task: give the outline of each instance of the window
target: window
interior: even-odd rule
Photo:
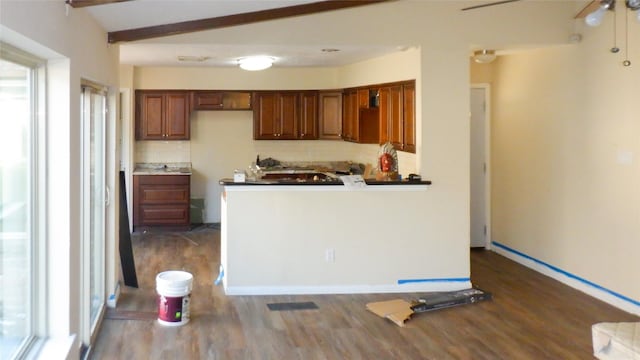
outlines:
[[[8,45],[0,42],[0,359],[10,359],[19,356],[32,344],[37,327],[38,291],[38,257],[40,244],[39,235],[42,227],[39,223],[43,206],[39,203],[41,180],[39,168],[39,135],[41,123],[38,119],[38,91],[45,88],[39,83],[45,78],[39,75],[44,71],[39,60]]]

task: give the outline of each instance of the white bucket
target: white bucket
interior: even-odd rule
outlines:
[[[190,316],[190,295],[192,288],[193,275],[188,272],[182,271],[166,271],[158,274],[156,278],[156,288],[158,295],[158,322],[163,325],[170,326],[180,326],[189,322]]]

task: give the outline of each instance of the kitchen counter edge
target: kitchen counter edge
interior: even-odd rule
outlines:
[[[233,179],[221,179],[218,184],[225,186],[257,186],[272,185],[278,186],[283,185],[292,186],[290,185],[301,186],[330,186],[345,185],[340,181],[332,181],[322,182],[320,181],[316,182],[312,181],[306,182],[288,181],[252,180],[248,180],[245,182],[234,182]],[[413,181],[382,181],[369,179],[365,179],[366,184],[371,186],[386,185],[390,186],[399,185],[430,185],[433,183],[429,180]]]

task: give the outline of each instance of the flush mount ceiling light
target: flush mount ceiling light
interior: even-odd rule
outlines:
[[[586,16],[585,20],[586,24],[593,27],[597,26],[601,24],[605,14],[608,10],[615,11],[616,0],[601,0],[599,8]],[[636,11],[636,16],[639,22],[640,20],[640,0],[625,0],[626,7],[632,11]]]
[[[245,70],[252,71],[257,71],[266,69],[272,66],[275,59],[269,56],[249,56],[251,57],[246,57],[238,59],[239,67]]]
[[[490,50],[482,49],[484,50],[480,50],[474,51],[474,53],[473,58],[475,62],[484,64],[485,63],[489,63],[495,60],[496,56],[496,55],[494,50]]]

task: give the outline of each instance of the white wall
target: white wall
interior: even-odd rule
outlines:
[[[493,119],[492,124],[492,218],[493,240],[626,297],[632,300],[604,299],[635,313],[640,313],[640,287],[637,280],[640,269],[640,119],[637,96],[640,91],[640,24],[629,18],[629,57],[633,66],[625,67],[621,64],[625,56],[623,21],[618,20],[618,44],[622,50],[618,55],[607,51],[612,44],[612,17],[610,13],[600,27],[592,28],[577,24],[584,37],[583,43],[575,45],[528,51],[499,57],[492,69]]]
[[[457,241],[445,241],[437,235],[443,231],[442,214],[429,205],[432,199],[430,187],[425,185],[369,186],[363,189],[349,190],[342,186],[256,186],[230,185],[225,188],[221,242],[221,253],[225,292],[231,295],[409,292],[448,291],[469,288],[469,256]],[[327,260],[327,251],[332,253]]]
[[[0,2],[0,39],[48,60],[47,109],[48,137],[48,200],[49,213],[47,234],[49,251],[48,278],[50,283],[47,306],[50,316],[48,334],[55,337],[64,337],[81,332],[80,310],[81,306],[81,193],[81,160],[80,81],[84,78],[110,87],[111,110],[115,110],[115,94],[118,81],[118,46],[107,46],[106,34],[84,10],[70,10],[67,15],[64,2],[42,1],[5,1]],[[115,247],[117,222],[115,217],[118,201],[114,199],[108,215],[111,226],[108,235],[108,245],[113,256]],[[108,288],[113,288],[117,273],[111,257],[108,276],[109,281]],[[109,169],[108,185],[115,189],[115,169]],[[109,131],[112,137],[115,130],[115,118],[113,113],[109,119]],[[113,156],[109,160],[113,165]],[[72,358],[79,354],[73,353]]]

